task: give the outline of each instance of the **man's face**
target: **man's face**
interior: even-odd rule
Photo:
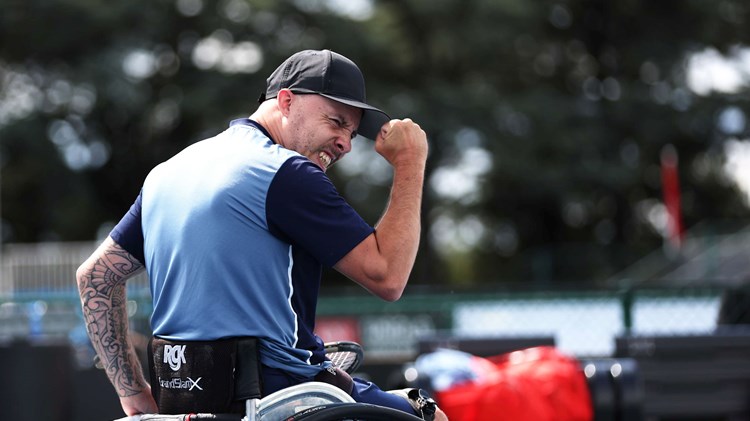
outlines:
[[[293,94],[287,120],[288,128],[284,146],[305,156],[320,167],[324,171],[350,151],[352,139],[356,136],[356,129],[359,125],[362,114],[361,109],[337,102],[316,94]]]

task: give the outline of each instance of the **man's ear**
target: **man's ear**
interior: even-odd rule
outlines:
[[[294,94],[288,89],[281,89],[278,93],[276,98],[277,102],[277,106],[284,116],[289,116],[292,100],[293,102]]]

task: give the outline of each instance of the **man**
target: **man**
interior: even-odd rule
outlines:
[[[258,108],[248,119],[234,120],[225,132],[190,146],[150,172],[135,203],[105,241],[76,272],[88,333],[117,391],[125,413],[242,411],[235,391],[238,366],[247,366],[247,352],[238,351],[245,338],[256,338],[263,395],[306,381],[327,379],[349,392],[358,401],[387,406],[422,415],[434,411],[434,404],[402,394],[382,392],[377,386],[331,370],[319,338],[312,333],[322,265],[331,266],[387,302],[399,299],[407,283],[418,248],[420,229],[420,207],[428,145],[422,128],[410,120],[391,120],[383,111],[366,104],[364,78],[355,63],[335,52],[306,50],[289,57],[269,78]],[[351,150],[352,139],[358,134],[375,140],[375,150],[393,166],[393,184],[388,206],[375,228],[368,225],[338,194],[324,172]],[[151,322],[154,335],[151,388],[145,378],[128,340],[124,281],[145,267],[150,277],[154,309]],[[210,405],[220,400],[228,401],[219,408]],[[447,419],[438,408],[436,419]]]

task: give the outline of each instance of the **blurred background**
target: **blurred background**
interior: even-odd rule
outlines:
[[[401,382],[402,366],[432,346],[447,346],[487,355],[548,343],[582,360],[637,362],[636,419],[750,419],[750,337],[743,327],[750,321],[750,102],[750,4],[740,0],[695,1],[511,0],[155,0],[149,1],[43,0],[0,0],[0,366],[0,399],[17,419],[112,419],[122,414],[102,372],[95,370],[81,318],[73,273],[130,207],[149,169],[188,145],[222,131],[231,119],[248,116],[255,108],[267,75],[292,53],[304,49],[332,49],[356,61],[366,76],[369,101],[396,118],[411,117],[427,132],[430,141],[420,253],[405,296],[398,303],[381,303],[331,270],[325,272],[317,329],[324,340],[355,339],[368,350],[363,373],[384,384]],[[367,139],[356,138],[352,152],[329,172],[340,192],[371,223],[376,223],[387,199],[392,172]],[[150,295],[143,275],[129,284],[132,329],[142,341],[149,336]],[[624,419],[622,413],[607,412],[607,399],[598,401],[598,419]],[[43,406],[24,397],[45,395]]]

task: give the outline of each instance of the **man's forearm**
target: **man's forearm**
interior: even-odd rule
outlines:
[[[77,278],[86,328],[92,343],[111,381],[120,397],[135,395],[143,391],[147,386],[141,367],[128,341],[128,320],[127,316],[125,280],[137,273],[143,267],[140,263],[113,241],[108,238],[96,252],[78,269]]]
[[[421,229],[420,215],[423,190],[424,170],[424,163],[419,161],[394,167],[394,179],[390,197],[387,208],[380,221],[376,226],[376,234],[381,253],[390,263],[390,272],[397,274],[396,278],[402,279],[405,285],[414,263],[418,249]]]

